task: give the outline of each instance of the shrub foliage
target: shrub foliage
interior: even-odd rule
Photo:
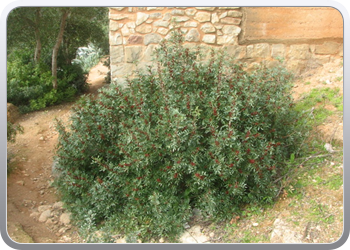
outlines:
[[[56,182],[62,197],[78,220],[83,220],[85,215],[92,213],[96,223],[103,221],[115,229],[128,235],[133,234],[142,239],[175,236],[183,230],[183,225],[192,215],[192,208],[200,209],[203,216],[215,219],[230,219],[242,204],[272,201],[277,191],[275,180],[279,178],[285,167],[284,163],[299,146],[302,136],[299,123],[300,114],[293,109],[293,101],[290,93],[292,76],[284,69],[258,68],[251,73],[246,72],[241,65],[233,64],[231,59],[223,52],[213,50],[208,61],[201,61],[200,49],[192,51],[182,44],[182,36],[176,31],[170,40],[162,42],[156,53],[155,67],[128,80],[127,88],[116,85],[101,91],[98,99],[84,98],[75,106],[71,124],[67,128],[58,121],[60,137],[57,152],[60,175]]]
[[[66,101],[72,101],[75,96],[87,90],[86,76],[85,77],[82,69],[77,65],[65,65],[60,68],[58,74],[58,89],[53,89],[52,84],[51,68],[46,62],[35,63],[30,57],[30,52],[24,49],[13,53],[8,57],[7,68],[7,101],[10,102],[19,107],[19,110],[24,113],[37,110]]]

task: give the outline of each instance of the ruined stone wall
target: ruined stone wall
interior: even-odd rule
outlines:
[[[147,7],[115,7],[110,9],[110,44],[111,76],[113,80],[121,81],[137,67],[141,69],[151,64],[152,54],[158,43],[163,39],[167,39],[173,26],[180,27],[185,37],[185,46],[194,47],[201,44],[202,49],[209,51],[210,47],[226,47],[228,52],[234,56],[237,60],[245,62],[249,65],[259,62],[264,61],[269,65],[275,65],[279,63],[278,58],[285,58],[286,66],[297,73],[301,73],[311,68],[315,68],[328,62],[333,58],[342,56],[343,50],[342,18],[339,12],[332,8],[328,8],[270,7]],[[138,62],[137,66],[133,62]]]

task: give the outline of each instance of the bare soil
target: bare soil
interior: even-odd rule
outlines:
[[[67,122],[69,120],[71,107],[75,103],[67,103],[62,105],[51,107],[44,110],[23,115],[15,122],[24,127],[24,134],[17,135],[15,143],[8,143],[8,153],[10,172],[7,178],[7,227],[9,236],[14,242],[25,243],[31,242],[40,243],[81,242],[76,229],[73,227],[64,234],[51,230],[45,223],[40,223],[29,215],[40,205],[52,204],[60,200],[51,184],[54,178],[51,174],[52,164],[58,137],[58,133],[55,129],[55,117]],[[297,79],[294,96],[296,100],[313,88],[324,87],[339,88],[343,92],[343,74],[342,59],[338,58],[318,69],[311,71]],[[304,218],[293,214],[294,208],[291,204],[293,198],[283,197],[282,193],[280,201],[276,203],[274,208],[276,213],[266,215],[266,220],[259,222],[257,227],[252,226],[253,221],[240,220],[237,224],[243,230],[237,230],[242,232],[246,229],[250,229],[252,235],[267,235],[271,234],[275,218],[282,217],[298,218],[300,224]],[[331,193],[318,189],[304,190],[311,197],[318,197],[319,203],[331,205],[331,212],[336,215],[342,212],[343,204],[342,199],[343,193],[342,188]],[[326,142],[335,138],[342,143],[343,137],[343,131],[342,116],[336,115],[327,119],[326,123],[318,128]],[[343,231],[342,222],[337,221],[328,228],[313,234],[312,242],[331,242],[337,239]],[[88,79],[90,86],[90,93],[96,94],[98,89],[104,85],[104,77],[108,69],[100,63],[91,70]],[[220,237],[220,230],[224,236],[223,228],[215,230],[207,224],[202,224],[203,232],[215,231],[215,234],[211,234],[211,242],[223,243],[226,239],[232,242],[239,242],[239,238],[245,236],[237,234],[227,238]],[[338,171],[336,174],[342,174],[342,169]]]

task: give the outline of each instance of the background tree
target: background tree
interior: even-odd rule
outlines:
[[[108,8],[101,7],[97,8],[89,7],[71,7],[67,8],[59,7],[24,7],[15,9],[9,14],[7,25],[7,50],[8,54],[7,58],[8,66],[8,100],[16,105],[27,106],[24,111],[36,110],[59,102],[69,100],[77,94],[82,92],[86,89],[85,72],[77,65],[71,64],[79,47],[85,47],[92,43],[101,47],[104,53],[108,55]]]
[[[70,10],[69,8],[65,8],[61,10],[62,14],[61,15],[61,19],[59,32],[57,37],[56,42],[53,48],[52,57],[52,70],[53,84],[53,88],[56,89],[57,89],[57,62],[58,52],[63,39],[63,36],[65,29],[67,19],[70,12]]]

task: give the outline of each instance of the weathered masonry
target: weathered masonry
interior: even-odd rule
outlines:
[[[111,7],[109,13],[111,76],[113,80],[121,81],[137,67],[143,68],[151,64],[152,54],[155,48],[160,41],[168,38],[171,30],[174,26],[179,27],[184,34],[186,46],[193,47],[200,45],[209,51],[210,47],[225,47],[236,59],[252,65],[257,62],[265,61],[269,65],[274,65],[278,63],[278,58],[285,60],[287,67],[298,73],[320,66],[338,57],[343,57],[343,21],[340,11],[330,7]],[[137,61],[137,66],[133,63]]]

